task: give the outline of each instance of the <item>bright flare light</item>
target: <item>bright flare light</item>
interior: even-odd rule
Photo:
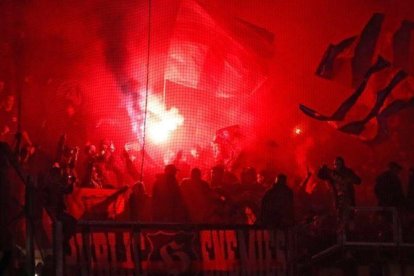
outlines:
[[[158,144],[165,142],[168,140],[172,132],[184,123],[184,117],[180,114],[178,109],[174,107],[168,110],[166,108],[163,102],[155,95],[150,90],[147,94],[143,88],[137,98],[130,94],[125,100],[125,104],[130,120],[132,132],[136,134],[139,143],[143,144],[144,129],[144,125],[146,130],[147,135],[153,143]],[[147,110],[146,117],[143,110]],[[148,94],[147,102],[144,100]]]
[[[147,129],[149,137],[153,143],[158,144],[166,142],[169,138],[172,132],[182,125],[184,121],[184,117],[180,114],[178,109],[174,107],[168,110],[166,109],[164,105],[159,98],[154,95],[150,94],[148,97],[148,102],[147,125]]]
[[[298,127],[297,126],[294,130],[294,132],[297,136],[298,135],[302,134],[302,129]]]

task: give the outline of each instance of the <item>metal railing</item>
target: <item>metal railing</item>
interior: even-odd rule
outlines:
[[[414,243],[405,241],[403,237],[401,218],[401,213],[395,208],[369,207],[354,207],[349,210],[352,214],[351,219],[345,223],[345,227],[340,230],[334,227],[330,230],[332,231],[331,241],[325,248],[321,248],[318,252],[313,252],[308,258],[307,262],[312,263],[341,250],[349,247],[356,248],[377,247],[389,248],[414,247]],[[179,231],[259,231],[276,230],[274,229],[266,229],[257,225],[234,225],[212,224],[188,224],[166,223],[149,223],[130,221],[79,221],[77,227],[77,233],[92,233],[110,231],[118,231],[124,229],[129,229],[135,236],[150,230]],[[301,251],[307,244],[306,238],[303,233],[309,234],[311,223],[296,226],[288,230],[283,231],[284,237],[284,241],[280,250],[284,250],[285,260],[286,261],[283,275],[294,275],[297,270],[297,265],[303,262]],[[63,226],[61,222],[56,220],[54,230],[55,266],[55,270],[58,276],[64,271],[65,261],[62,244],[62,232]],[[140,256],[135,261],[139,264],[142,260]],[[138,266],[138,271],[142,274],[143,268]],[[379,221],[380,223],[376,224],[372,222]],[[327,236],[321,236],[326,240]],[[382,234],[386,232],[386,237]]]
[[[403,210],[399,210],[394,207],[354,207],[349,210],[353,213],[354,218],[347,223],[346,231],[343,231],[342,242],[344,246],[380,246],[403,247],[410,247],[414,246],[414,242],[406,241],[403,234],[409,234],[413,235],[413,233],[404,233],[404,223],[402,218],[410,213]],[[351,238],[352,231],[349,226],[352,224],[358,224],[352,227],[355,229],[363,229],[369,226],[371,227],[367,231],[372,230],[369,234],[378,236],[365,241],[363,240],[356,241]],[[359,225],[357,216],[364,213],[368,215],[369,220],[364,220]],[[383,236],[385,231],[388,236]]]
[[[398,250],[404,247],[414,247],[414,242],[404,240],[403,224],[401,218],[405,214],[394,207],[354,207],[347,210],[351,214],[349,219],[346,221],[341,229],[337,228],[336,231],[337,238],[335,243],[330,246],[311,256],[311,261],[316,261],[337,251],[348,247],[357,248],[394,248]],[[413,232],[404,234],[413,235]]]

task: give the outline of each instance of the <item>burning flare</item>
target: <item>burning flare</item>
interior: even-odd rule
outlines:
[[[167,142],[172,132],[176,130],[179,126],[183,125],[184,117],[180,114],[178,109],[174,107],[167,109],[159,97],[150,92],[148,94],[147,102],[146,131],[151,141],[155,144],[159,144]],[[143,138],[145,102],[145,90],[141,90],[139,98],[139,108],[135,108],[134,100],[127,100],[126,106],[131,122],[131,126],[133,131],[139,138]]]
[[[172,107],[171,109],[167,110],[164,104],[160,100],[156,95],[149,94],[148,99],[148,107],[147,120],[147,132],[151,140],[156,144],[162,143],[167,141],[170,136],[170,134],[183,124],[184,118],[179,112],[178,108]]]

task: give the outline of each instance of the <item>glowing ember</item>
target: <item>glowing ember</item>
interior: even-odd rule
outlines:
[[[194,158],[198,158],[199,157],[199,153],[198,150],[193,148],[193,149],[190,150],[190,153]]]
[[[294,130],[294,132],[297,136],[298,135],[302,134],[302,129],[298,127],[297,126]]]

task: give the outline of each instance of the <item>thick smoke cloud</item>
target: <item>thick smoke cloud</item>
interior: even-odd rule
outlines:
[[[127,63],[127,58],[125,22],[125,15],[123,14],[115,7],[110,9],[106,8],[101,10],[101,16],[102,26],[100,31],[103,41],[105,58],[108,68],[114,76],[119,86],[123,88],[123,93],[128,93],[127,89],[125,86],[128,72],[126,67]]]
[[[412,111],[408,110],[390,120],[389,126],[393,131],[389,141],[380,145],[369,146],[348,135],[338,132],[329,126],[308,119],[297,109],[298,103],[304,102],[327,115],[353,91],[338,83],[317,78],[314,73],[324,51],[329,44],[358,33],[374,12],[384,12],[386,17],[398,22],[403,19],[414,20],[414,13],[409,0],[387,1],[307,1],[303,0],[289,1],[226,1],[210,0],[211,5],[275,33],[274,53],[267,82],[251,96],[241,99],[207,101],[210,97],[197,95],[200,102],[193,104],[212,111],[216,116],[194,116],[201,124],[207,122],[211,131],[202,134],[206,145],[210,143],[215,130],[219,128],[214,122],[241,118],[239,124],[244,125],[247,138],[241,146],[244,152],[242,165],[253,165],[260,169],[270,165],[293,176],[302,176],[307,165],[314,171],[322,163],[329,163],[337,155],[343,155],[350,165],[363,175],[365,184],[360,191],[368,191],[372,184],[372,177],[392,159],[400,162],[406,167],[414,164]],[[78,1],[27,0],[23,1],[0,1],[0,79],[6,80],[7,89],[14,93],[20,84],[23,98],[22,125],[31,135],[35,143],[53,152],[55,144],[67,121],[67,102],[74,102],[78,122],[75,127],[82,131],[73,133],[70,139],[74,145],[88,141],[95,143],[104,138],[111,138],[120,149],[127,142],[136,139],[130,123],[131,113],[135,114],[133,121],[142,120],[140,91],[146,86],[148,29],[148,1]],[[153,93],[161,98],[164,90],[163,76],[168,57],[168,44],[180,1],[165,1],[157,0],[152,2],[149,78]],[[364,96],[351,119],[363,116],[375,97],[374,90]],[[16,40],[23,43],[23,59],[15,61],[14,56]],[[414,85],[405,84],[404,92],[410,94]],[[75,101],[73,95],[81,94],[81,100]],[[186,101],[195,95],[184,95]],[[239,106],[230,104],[240,100]],[[189,121],[184,115],[184,126]],[[299,134],[295,132],[296,127],[302,130]],[[127,108],[128,101],[130,105],[129,115]]]

